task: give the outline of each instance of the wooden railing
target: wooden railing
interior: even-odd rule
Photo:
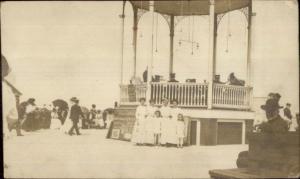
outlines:
[[[251,105],[252,91],[252,87],[237,86],[220,84],[214,84],[213,87],[212,105],[216,108],[221,108],[240,109],[250,109]]]
[[[177,99],[179,107],[208,107],[208,83],[171,83],[151,82],[151,91],[150,95],[152,100],[153,99],[156,105],[161,105],[163,98],[167,98],[170,100]],[[251,105],[252,93],[252,87],[237,86],[221,84],[213,84],[212,106],[213,108],[234,109],[250,109]],[[146,96],[147,87],[145,83],[138,85],[120,85],[121,96],[120,103],[127,103],[138,102],[140,98],[145,98]]]
[[[166,98],[172,101],[174,99],[178,100],[178,105],[182,107],[207,107],[207,96],[208,86],[207,84],[195,83],[160,83],[155,82],[151,83],[151,99],[153,99],[157,105],[161,105],[163,100],[161,99]]]

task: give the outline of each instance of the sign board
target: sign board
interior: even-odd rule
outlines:
[[[128,118],[120,120],[117,119],[112,122],[109,133],[108,138],[111,138],[116,139],[129,141],[131,138],[132,133],[135,121],[135,119],[133,118]]]

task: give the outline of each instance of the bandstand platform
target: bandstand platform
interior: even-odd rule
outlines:
[[[209,16],[209,29],[208,74],[209,78],[202,83],[196,82],[183,82],[153,81],[149,80],[141,83],[126,83],[123,79],[123,54],[124,20],[125,16],[124,11],[126,1],[123,1],[123,11],[120,16],[122,27],[121,60],[120,89],[119,105],[115,109],[114,120],[108,134],[109,138],[125,140],[130,140],[133,126],[135,119],[135,110],[138,104],[140,98],[152,99],[158,107],[162,105],[162,99],[167,98],[170,100],[177,99],[178,105],[183,111],[187,124],[187,132],[185,142],[188,145],[213,145],[236,144],[247,144],[247,132],[252,130],[253,122],[255,114],[252,110],[253,90],[251,83],[251,32],[252,0],[195,0],[193,1],[127,1],[132,5],[133,11],[133,48],[134,52],[133,63],[133,77],[137,77],[136,70],[137,35],[138,23],[141,17],[145,13],[150,13],[152,20],[152,30],[153,32],[154,13],[160,13],[168,23],[170,31],[170,48],[169,71],[170,79],[174,73],[173,68],[174,48],[174,28],[178,22],[187,16]],[[216,74],[217,28],[223,16],[232,11],[240,11],[241,15],[245,16],[248,24],[247,57],[247,78],[244,86],[232,85],[214,82]],[[153,33],[152,35],[152,42],[151,55],[148,59],[147,64],[147,77],[153,77]]]

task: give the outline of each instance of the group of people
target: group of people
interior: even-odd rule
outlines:
[[[92,104],[92,108],[89,111],[87,116],[89,117],[83,121],[82,124],[82,128],[86,129],[91,128],[101,129],[106,128],[106,124],[103,118],[103,114],[101,110],[96,108],[96,105],[94,104]]]
[[[140,98],[140,105],[137,107],[135,117],[136,115],[136,120],[134,126],[131,141],[137,145],[152,145],[161,146],[159,145],[166,146],[176,146],[179,148],[183,148],[184,139],[186,131],[186,127],[182,110],[178,108],[178,104],[177,100],[172,100],[172,106],[169,105],[169,99],[163,99],[163,103],[162,107],[158,108],[153,104],[155,104],[153,100],[149,100],[149,105],[146,105],[145,98]]]

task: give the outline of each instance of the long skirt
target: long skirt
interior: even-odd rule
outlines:
[[[134,126],[131,140],[133,143],[137,143],[142,144],[145,142],[145,133],[146,135],[145,128],[145,119],[140,118],[135,121],[135,125]]]
[[[145,141],[143,141],[147,144],[154,144],[154,121],[152,117],[150,117],[146,119],[145,124]]]
[[[52,118],[51,121],[50,129],[60,129],[61,125],[61,121],[57,118]]]
[[[168,118],[164,118],[162,121],[161,126],[162,124],[161,137],[161,144],[167,144],[165,143],[173,144],[177,144],[176,126],[176,122],[173,120]]]
[[[67,118],[62,126],[61,125],[60,131],[66,133],[68,133],[71,128],[73,124],[71,120],[72,119]]]

